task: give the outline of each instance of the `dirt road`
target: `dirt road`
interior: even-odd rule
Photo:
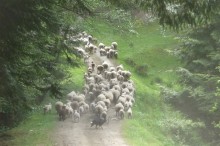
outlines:
[[[93,113],[89,113],[82,115],[82,116],[79,123],[75,123],[74,124],[73,119],[69,118],[63,122],[61,121],[57,121],[57,126],[52,138],[55,146],[128,146],[123,139],[121,134],[122,120],[118,120],[115,116],[115,112],[113,107],[108,110],[108,115],[110,118],[109,123],[105,123],[103,126],[103,129],[99,128],[97,129],[94,127],[90,128],[90,123],[92,120],[94,115]],[[97,53],[93,55],[92,54],[91,59],[97,64],[101,64],[104,60],[108,62],[111,66],[116,65],[116,63],[113,59],[111,60],[110,60],[105,57],[100,57]]]

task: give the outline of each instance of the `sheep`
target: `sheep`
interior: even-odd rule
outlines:
[[[92,69],[93,72],[95,68],[95,66],[96,66],[94,62],[92,61],[91,65]]]
[[[104,49],[100,49],[99,53],[100,51],[100,56],[106,56],[107,54],[106,50]]]
[[[57,101],[55,104],[55,109],[59,115],[59,111],[63,110],[62,109],[63,103],[61,101]]]
[[[99,101],[98,100],[97,105],[100,105],[104,108],[106,106],[104,101]]]
[[[66,105],[63,105],[58,112],[59,116],[59,120],[60,120],[64,121],[66,118],[67,112]]]
[[[124,81],[124,77],[123,76],[119,74],[118,76],[117,74],[117,78],[120,83],[122,83]]]
[[[120,96],[117,102],[118,103],[122,103],[122,105],[124,105],[126,101],[126,100],[127,99],[122,96]]]
[[[94,71],[92,67],[88,67],[87,70],[87,72],[89,75],[92,74],[93,70]]]
[[[117,72],[116,71],[112,71],[111,74],[111,79],[113,79],[117,77]]]
[[[106,98],[104,94],[102,94],[98,95],[98,97],[96,99],[97,103],[99,101],[104,101]]]
[[[127,88],[123,88],[122,90],[122,94],[125,93],[125,94],[129,94],[129,89]]]
[[[98,48],[102,49],[106,47],[105,46],[103,43],[99,43]]]
[[[80,119],[80,114],[76,111],[78,110],[74,110],[73,119],[74,117],[74,122],[76,122],[76,119],[78,123]]]
[[[113,86],[112,89],[116,90],[121,91],[121,88],[119,84],[117,84]]]
[[[117,50],[117,46],[118,46],[117,42],[112,42],[111,45],[114,50]]]
[[[95,111],[98,116],[100,116],[100,115],[103,111],[103,106],[99,104],[97,106],[96,104]]]
[[[111,78],[111,72],[109,71],[105,71],[104,75],[105,79],[110,80]]]
[[[94,75],[95,81],[95,83],[98,83],[102,81],[103,79],[104,81],[104,79],[101,74],[97,75],[98,74]]]
[[[109,108],[111,104],[111,103],[110,99],[105,99],[104,101],[107,108]]]
[[[50,102],[48,105],[44,105],[43,110],[44,110],[44,114],[49,113],[47,112],[51,112],[52,108],[52,104]]]
[[[120,92],[120,91],[113,89],[111,89],[111,91],[113,94],[113,102],[116,103],[121,93]]]
[[[85,114],[86,113],[89,111],[89,106],[86,102],[83,106]]]
[[[73,110],[71,106],[70,105],[66,105],[66,110],[68,117],[71,117],[73,114]]]
[[[130,101],[126,101],[124,105],[124,111],[129,111],[127,110],[133,106],[133,103]]]
[[[118,80],[116,79],[118,78],[116,78],[110,79],[110,83],[109,81],[110,85],[110,89],[111,88],[115,85],[119,84]]]
[[[115,50],[113,58],[114,56],[116,60],[117,58],[118,60],[118,52],[116,51]]]
[[[117,103],[115,106],[116,115],[117,117],[119,115],[119,111],[122,109],[124,109],[124,107],[121,103]]]
[[[132,74],[128,71],[123,71],[123,74],[122,74],[124,77],[125,81],[129,80],[131,75]]]
[[[113,101],[114,97],[113,93],[110,91],[106,91],[102,93],[105,95],[106,99],[110,99],[108,100]]]
[[[78,102],[86,100],[85,99],[85,95],[81,94],[78,95],[72,98],[74,99],[71,100],[75,101],[79,101]]]
[[[109,65],[105,60],[102,64],[103,67],[106,71],[108,69]]]
[[[74,110],[78,110],[79,106],[79,105],[78,101],[73,101],[71,104],[72,109]]]
[[[119,117],[120,119],[124,119],[124,115],[125,115],[124,109],[120,109],[119,113]]]
[[[130,119],[132,118],[132,109],[130,107],[127,111],[127,118]]]
[[[103,72],[104,68],[102,65],[98,65],[97,68],[97,74],[101,74]]]
[[[76,95],[76,92],[74,91],[71,92],[67,94],[67,100],[68,98],[71,102]]]
[[[81,106],[80,105],[79,110],[80,115],[82,115],[84,112],[84,108],[85,107]]]

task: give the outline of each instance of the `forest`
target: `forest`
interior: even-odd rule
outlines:
[[[14,135],[10,131],[21,125],[31,117],[37,115],[37,119],[45,119],[42,115],[42,107],[45,103],[63,99],[71,89],[82,91],[83,81],[81,75],[85,72],[86,68],[78,52],[74,48],[80,44],[76,41],[67,41],[68,34],[75,35],[81,32],[85,31],[91,34],[99,40],[109,43],[114,39],[119,42],[119,56],[117,61],[130,70],[137,89],[136,94],[136,104],[134,108],[134,119],[123,122],[123,136],[130,145],[148,145],[215,146],[219,145],[220,131],[220,29],[220,0],[133,0],[46,0],[0,0],[0,104],[0,141],[4,140],[6,135]],[[55,117],[50,116],[44,121],[52,130],[55,123],[50,121]],[[51,145],[45,138],[46,144]],[[16,143],[12,145],[25,145]]]

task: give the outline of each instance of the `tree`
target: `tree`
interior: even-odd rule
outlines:
[[[53,0],[41,1],[43,0],[2,0],[0,3],[0,32],[0,80],[0,126],[12,126],[24,118],[26,113],[32,109],[31,107],[41,100],[42,95],[49,91],[56,97],[61,97],[62,94],[60,82],[66,75],[60,65],[63,61],[63,56],[65,56],[67,61],[77,65],[76,55],[69,47],[64,45],[65,36],[60,32],[65,31],[68,33],[70,24],[66,23],[68,19],[64,20],[66,11],[73,13],[67,18],[72,19],[80,11],[90,11],[84,5],[84,1],[78,0],[76,4],[71,1],[72,9],[67,8],[69,1]]]

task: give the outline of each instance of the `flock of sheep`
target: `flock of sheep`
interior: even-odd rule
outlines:
[[[87,72],[84,73],[85,84],[83,88],[83,93],[80,93],[73,91],[67,94],[67,98],[65,103],[58,101],[55,104],[55,108],[59,116],[59,120],[64,120],[67,118],[73,118],[74,122],[80,122],[80,118],[84,113],[94,114],[94,118],[91,124],[91,128],[93,125],[100,126],[104,123],[110,119],[108,113],[110,109],[115,109],[115,118],[120,119],[128,118],[132,118],[132,108],[135,101],[134,97],[135,91],[134,83],[131,79],[130,81],[131,73],[124,69],[122,65],[114,66],[110,63],[109,58],[118,58],[118,46],[117,42],[112,42],[111,46],[106,46],[102,43],[97,44],[97,40],[90,35],[89,36],[86,32],[82,32],[75,36],[69,36],[69,39],[76,39],[82,43],[83,47],[76,48],[77,52],[84,58],[84,61],[88,67]],[[95,61],[89,56],[95,53],[108,58],[100,64],[95,64]],[[50,111],[53,105],[49,104],[44,106],[44,114]]]

